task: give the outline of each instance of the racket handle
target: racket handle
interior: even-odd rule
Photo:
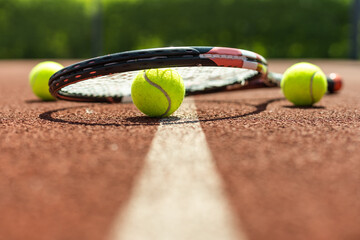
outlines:
[[[337,92],[341,89],[343,84],[343,80],[342,80],[341,76],[335,73],[332,73],[327,76],[328,87],[328,91],[329,93],[333,93]]]
[[[338,92],[342,87],[343,83],[342,77],[339,75],[335,73],[332,73],[327,76],[328,89],[327,89],[330,94]],[[281,81],[282,77],[282,74],[270,72],[268,74],[268,78],[270,85],[273,85],[280,86]]]

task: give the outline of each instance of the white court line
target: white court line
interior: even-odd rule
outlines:
[[[195,104],[191,98],[187,98],[175,116],[180,117],[182,121],[188,119],[192,123],[178,124],[166,124],[166,119],[162,121],[154,138],[143,169],[136,183],[128,204],[123,210],[115,221],[110,233],[108,240],[225,240],[246,239],[239,227],[224,194],[222,181],[217,172],[203,132],[197,118]]]

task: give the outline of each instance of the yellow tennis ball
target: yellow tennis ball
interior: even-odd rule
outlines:
[[[286,98],[296,106],[310,106],[319,101],[327,91],[327,80],[325,75],[321,69],[317,66],[310,63],[302,62],[294,65],[287,69],[284,74],[281,83],[281,87],[284,94]]]
[[[177,71],[170,69],[150,69],[152,70],[140,71],[134,80],[131,87],[131,94],[133,102],[140,111],[151,117],[165,117],[169,116],[178,109],[184,99],[185,91],[183,80]]]
[[[31,88],[35,95],[41,99],[46,101],[55,100],[55,98],[50,94],[49,89],[48,83],[50,78],[54,73],[63,68],[64,67],[60,64],[55,62],[50,61],[46,61],[38,64],[32,69],[29,75],[29,79]]]

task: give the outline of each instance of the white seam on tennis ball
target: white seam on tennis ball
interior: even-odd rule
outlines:
[[[314,103],[315,102],[313,92],[313,84],[314,78],[317,73],[316,71],[312,76],[310,82],[310,92],[311,102]]]
[[[144,79],[151,85],[155,87],[161,91],[165,96],[167,99],[168,103],[168,107],[166,111],[159,117],[161,117],[165,116],[170,111],[171,105],[171,99],[165,90],[159,85],[158,85],[150,80],[147,76],[146,73],[146,71],[144,71]]]

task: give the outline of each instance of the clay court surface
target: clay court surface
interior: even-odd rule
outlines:
[[[200,240],[204,239],[295,240],[300,239],[325,240],[360,240],[360,63],[351,61],[310,60],[328,73],[336,72],[344,76],[344,88],[339,94],[327,95],[313,108],[296,108],[285,100],[280,89],[261,89],[212,94],[188,98],[174,117],[162,121],[145,117],[130,103],[117,104],[80,103],[63,101],[41,102],[32,94],[28,82],[28,73],[38,61],[4,61],[0,62],[0,240],[47,240],[182,239]],[[272,60],[269,66],[272,71],[283,71],[298,60]],[[67,66],[75,61],[58,61]]]

